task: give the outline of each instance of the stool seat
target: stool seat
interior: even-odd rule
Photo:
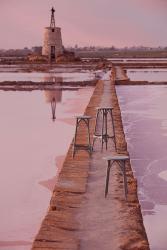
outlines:
[[[111,109],[115,109],[114,108],[110,106],[111,107],[107,106],[109,107],[97,107],[96,110],[103,110],[107,109],[107,110]]]
[[[129,159],[129,156],[123,155],[115,155],[111,156],[103,157],[103,159],[108,161],[111,160],[118,161],[116,160],[120,161],[124,161]]]
[[[91,119],[92,117],[91,116],[83,115],[78,115],[80,116],[75,116],[75,118],[82,119]]]

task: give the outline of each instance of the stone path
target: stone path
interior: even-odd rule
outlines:
[[[80,250],[94,250],[101,249],[105,250],[123,249],[148,249],[146,238],[141,220],[137,197],[132,187],[137,185],[136,184],[129,165],[127,172],[129,187],[129,198],[127,203],[124,198],[123,181],[119,168],[115,165],[111,175],[109,193],[105,200],[104,193],[107,164],[102,158],[106,155],[115,154],[115,150],[113,145],[110,145],[110,149],[101,153],[100,147],[100,143],[97,143],[90,163],[91,163],[89,174],[87,192],[85,193],[82,205],[77,214],[77,219],[80,226],[78,237],[80,240]],[[104,87],[101,99],[100,106],[113,106],[112,97],[112,87],[110,81],[103,81]],[[126,148],[126,144],[124,140],[124,135],[119,130],[118,119],[115,124],[117,128],[117,133],[120,137],[117,136],[118,152],[127,154]]]
[[[95,151],[90,159],[87,152],[78,151],[74,159],[72,157],[72,145],[71,145],[60,174],[58,182],[55,187],[51,201],[49,210],[43,222],[33,245],[33,249],[37,250],[42,249],[47,250],[51,249],[62,250],[112,250],[117,250],[121,249],[126,250],[149,250],[148,243],[144,228],[139,204],[137,196],[137,184],[131,169],[130,162],[127,165],[128,189],[129,187],[128,201],[126,202],[124,197],[122,176],[118,167],[116,165],[112,171],[109,193],[106,199],[104,197],[104,192],[106,172],[106,163],[101,157],[115,152],[113,146],[106,152],[101,153],[100,146],[97,141],[95,147]],[[114,81],[108,80],[98,81],[98,83],[89,104],[86,109],[85,114],[95,117],[96,113],[96,107],[101,105],[114,107],[114,121],[116,133],[116,138],[118,153],[123,153],[127,154],[127,149],[122,125],[121,116],[116,93]],[[84,141],[86,134],[85,128],[80,128],[80,140]],[[91,137],[94,131],[95,119],[93,119],[91,125]]]

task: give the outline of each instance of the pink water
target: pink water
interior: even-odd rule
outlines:
[[[87,70],[88,71],[78,72],[63,72],[59,73],[55,72],[50,73],[42,72],[1,72],[0,75],[0,82],[7,81],[32,81],[36,82],[47,81],[50,79],[48,78],[57,79],[55,78],[61,79],[59,78],[63,79],[64,82],[68,82],[85,81],[93,80],[95,79],[95,75],[94,72],[89,71]]]
[[[56,117],[55,123],[52,119],[51,109],[48,97],[51,94],[40,91],[28,92],[0,92],[0,115],[1,119],[0,126],[0,215],[0,250],[22,250],[30,249],[33,240],[39,229],[42,220],[47,210],[55,181],[56,174],[63,161],[65,155],[73,137],[75,120],[74,117],[77,114],[82,114],[94,89],[89,87],[75,91],[65,91],[57,94]]]
[[[128,69],[127,71],[128,77],[129,77],[131,81],[141,81],[156,82],[160,82],[167,81],[167,69],[159,69],[152,68],[148,69]]]
[[[167,250],[167,197],[166,193],[167,187],[167,108],[166,110],[167,102],[167,86],[121,86],[116,88],[119,99],[123,121],[124,128],[128,145],[128,149],[130,153],[131,161],[134,173],[138,181],[138,192],[140,201],[142,208],[142,212],[145,226],[151,248],[151,250]]]

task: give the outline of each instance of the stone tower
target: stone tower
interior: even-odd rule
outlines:
[[[61,29],[60,27],[56,27],[55,22],[54,12],[55,12],[54,8],[52,6],[51,12],[51,16],[50,27],[45,27],[44,36],[44,41],[42,51],[42,55],[47,56],[50,61],[55,61],[57,56],[61,54],[63,54],[63,49],[61,33]]]

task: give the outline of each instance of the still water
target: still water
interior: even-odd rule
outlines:
[[[74,116],[77,114],[82,114],[92,93],[93,88],[88,87],[77,91],[63,91],[59,90],[53,91],[14,92],[10,91],[0,91],[0,115],[1,117],[0,128],[0,198],[1,202],[0,207],[0,250],[26,250],[30,249],[33,240],[39,229],[41,221],[46,213],[56,179],[56,173],[61,166],[65,155],[70,144],[74,133],[75,121]],[[52,120],[54,110],[55,121]],[[54,103],[51,110],[51,102]]]
[[[138,192],[144,218],[144,222],[150,245],[152,250],[167,250],[167,197],[166,193],[167,187],[167,108],[166,110],[167,102],[167,86],[117,86],[117,92],[119,99],[123,121],[124,128],[132,165],[135,176],[138,181]]]
[[[166,81],[167,83],[167,69],[155,69],[151,68],[149,69],[129,69],[127,70],[127,74],[130,79],[130,80],[135,81],[142,81],[157,82]]]
[[[0,75],[0,82],[7,81],[30,81],[39,82],[50,81],[57,78],[58,80],[62,79],[65,82],[70,82],[75,81],[73,82],[80,81],[84,81],[93,80],[95,77],[95,73],[91,71],[85,71],[81,72],[64,72],[58,73],[54,72],[50,73],[40,72],[1,72]]]

